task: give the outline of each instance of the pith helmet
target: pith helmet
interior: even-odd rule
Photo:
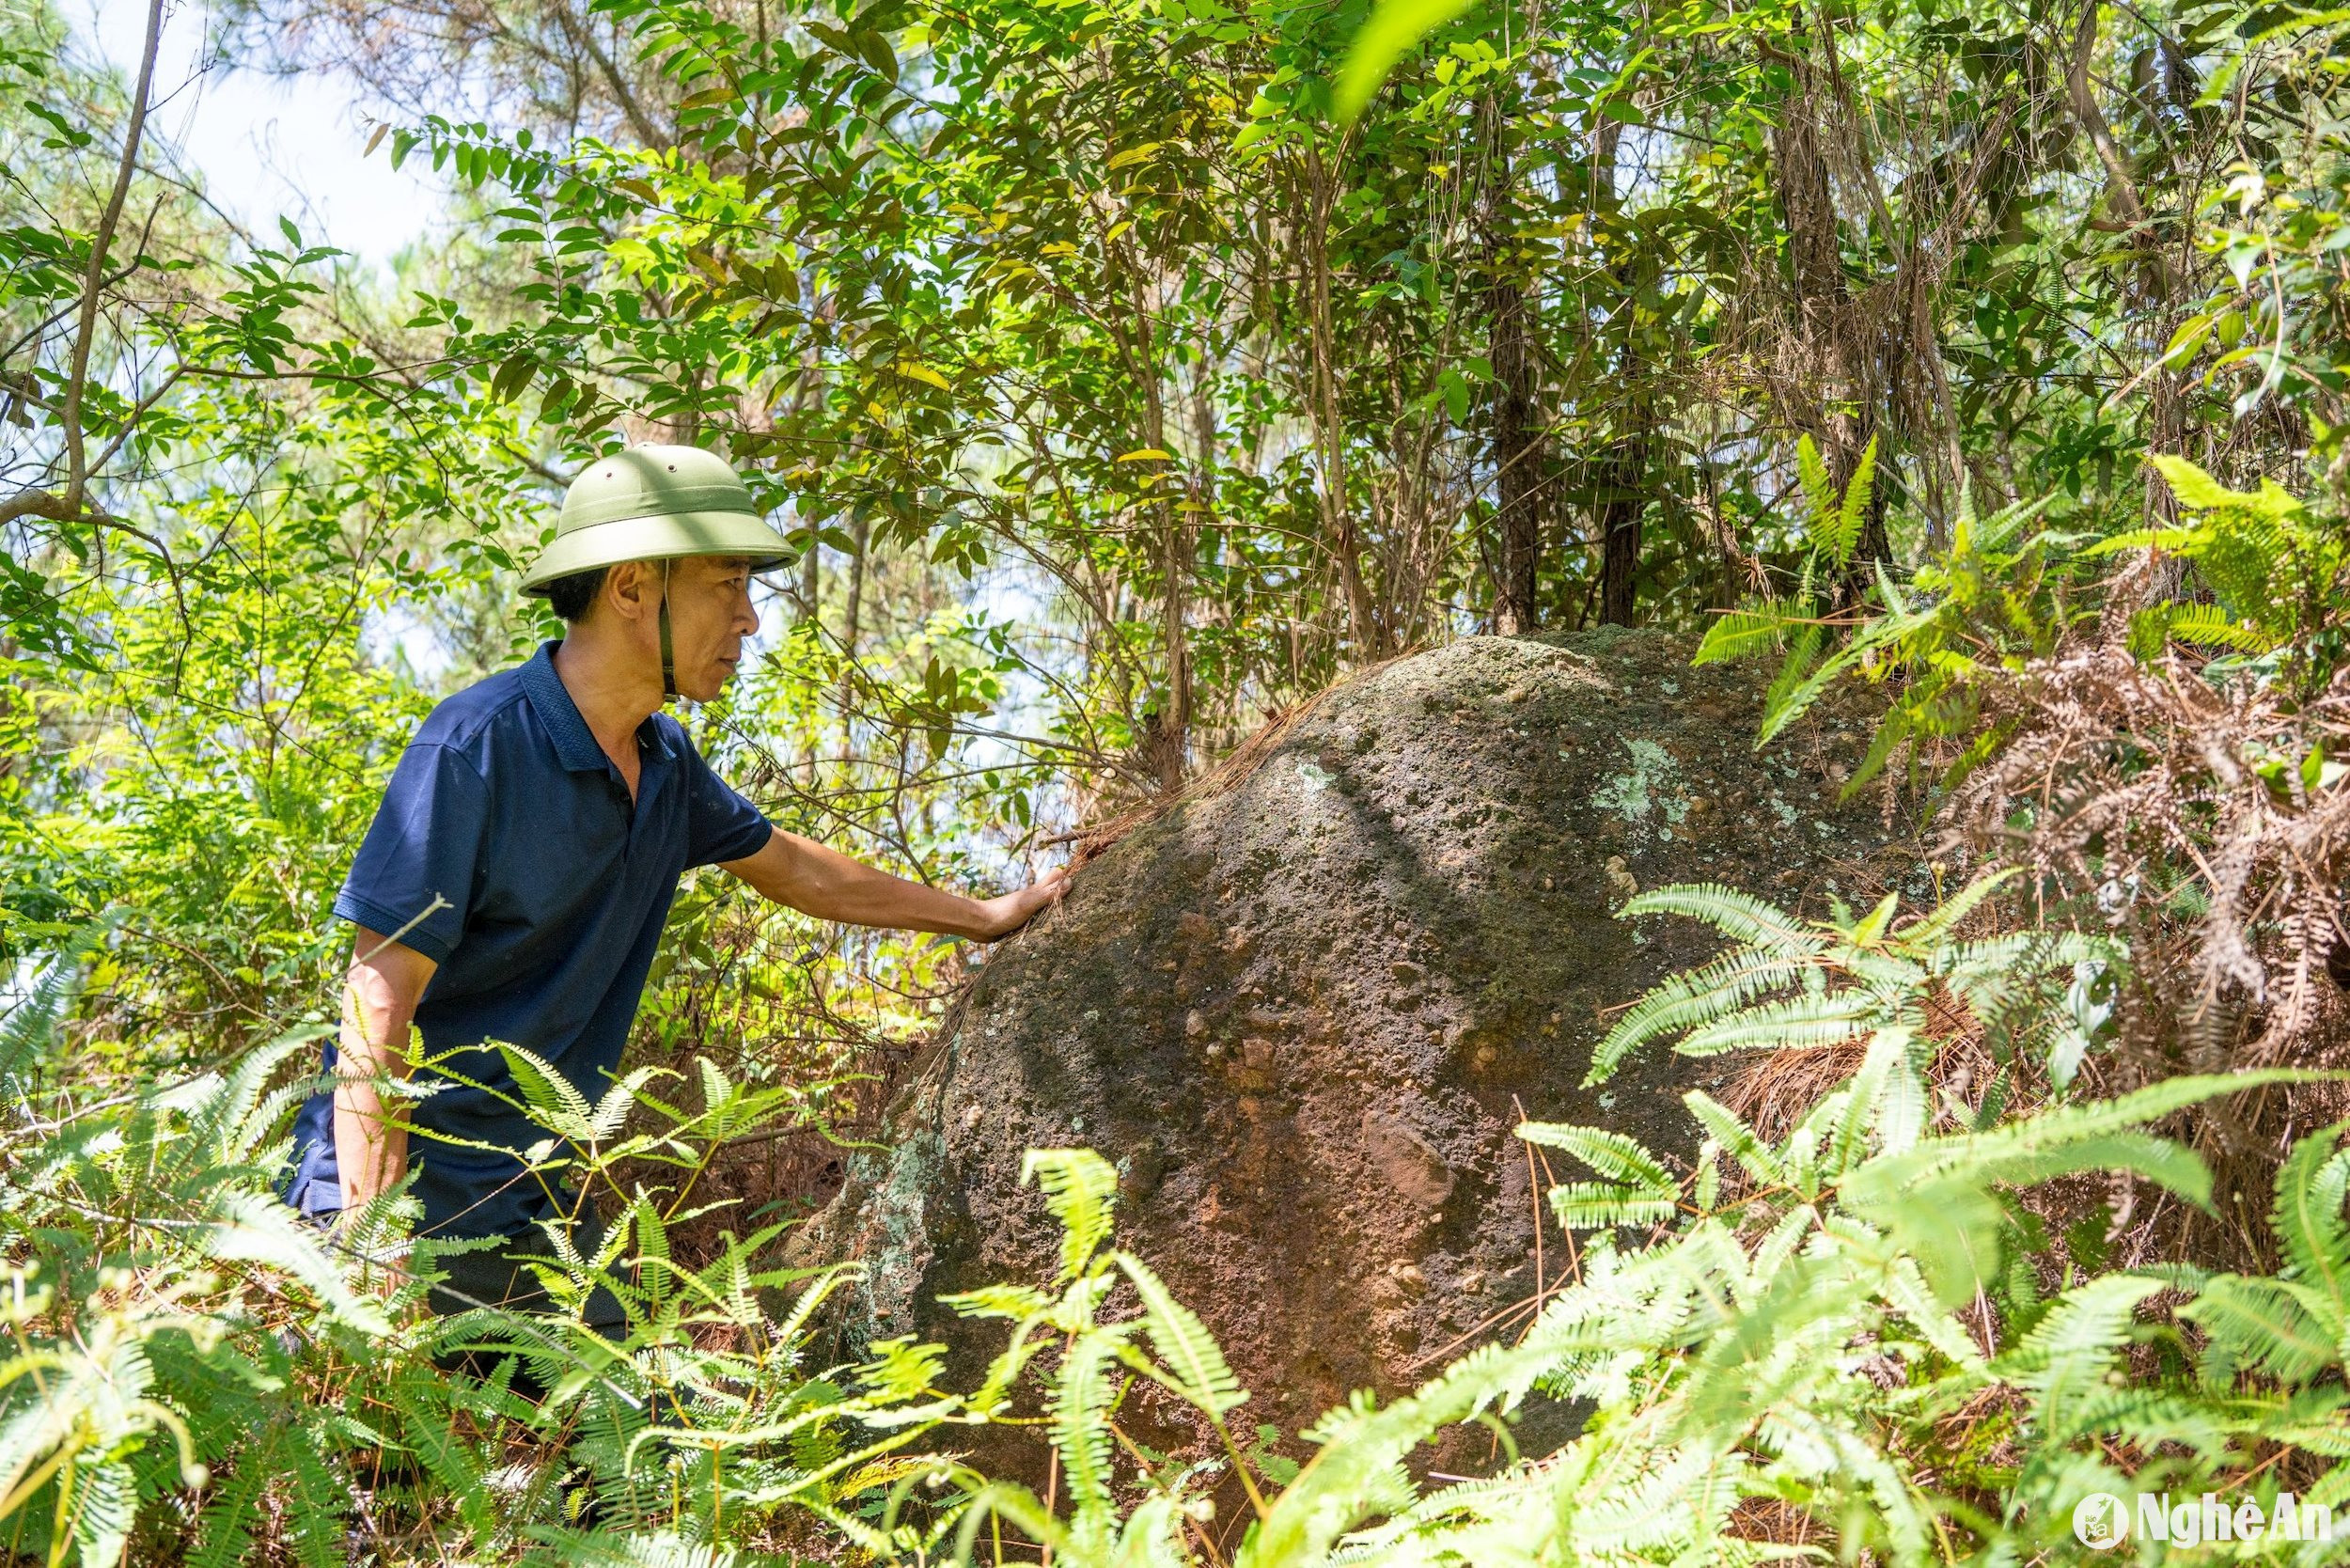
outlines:
[[[750,494],[723,459],[695,447],[646,445],[595,460],[569,486],[554,538],[525,574],[523,590],[544,596],[549,583],[573,573],[631,561],[697,556],[750,557],[755,572],[787,563],[792,557],[780,534],[760,515]]]

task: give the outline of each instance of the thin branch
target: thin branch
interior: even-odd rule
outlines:
[[[69,480],[65,500],[70,511],[80,511],[89,478],[81,426],[81,410],[108,254],[138,163],[159,46],[165,0],[150,0],[142,55],[114,187],[92,238],[61,421],[69,453]]]

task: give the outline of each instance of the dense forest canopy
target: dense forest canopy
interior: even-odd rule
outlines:
[[[1744,1560],[1774,1541],[1912,1562],[2070,1549],[2064,1497],[2139,1472],[2350,1499],[2340,1470],[2345,1238],[2330,1091],[2287,1079],[2186,1118],[2232,1083],[2181,1075],[2335,1066],[2345,824],[2343,306],[2350,242],[2341,14],[2291,4],[1401,0],[232,0],[206,22],[227,59],[355,82],[373,155],[447,185],[447,231],[377,273],[280,221],[247,230],[164,132],[156,0],[137,64],[109,70],[39,0],[0,9],[0,933],[24,1000],[1,1031],[0,1254],[14,1279],[0,1529],[50,1561],[280,1560],[393,1560],[620,1552],[597,1528],[662,1527],[674,1552],[1003,1553],[1229,1558],[1243,1548],[1160,1457],[1112,1450],[1107,1368],[1159,1380],[1219,1437],[1256,1561],[1305,1562],[1337,1547],[1417,1560],[1541,1539],[1558,1560]],[[1072,1237],[1060,1294],[980,1302],[1058,1342],[1057,1496],[1013,1495],[905,1446],[931,1422],[999,1415],[1014,1383],[948,1400],[917,1348],[822,1377],[763,1299],[776,1231],[822,1190],[820,1123],[854,1129],[972,963],[957,947],[774,915],[712,877],[680,899],[637,1027],[656,1135],[540,1106],[644,1196],[617,1236],[694,1287],[644,1286],[642,1336],[614,1363],[542,1326],[500,1330],[585,1368],[535,1417],[504,1388],[436,1373],[410,1296],[384,1301],[265,1195],[350,949],[328,907],[400,746],[436,699],[558,633],[516,584],[569,480],[595,457],[649,439],[705,445],[734,463],[795,553],[765,586],[757,668],[684,723],[774,821],[931,882],[1023,880],[1093,828],[1185,790],[1265,724],[1352,671],[1471,634],[1660,627],[1702,657],[1774,660],[1765,744],[1841,684],[1876,705],[1876,743],[1856,773],[1959,897],[1938,912],[1771,911],[1726,892],[1660,902],[1765,956],[1632,1011],[1607,1052],[1712,1028],[1731,1046],[1854,1047],[1814,1121],[1760,1135],[1722,1108],[1695,1184],[1602,1130],[1530,1129],[1605,1178],[1559,1186],[1556,1216],[1606,1260],[1512,1351],[1446,1371],[1418,1402],[1333,1417],[1302,1480],[1292,1434],[1250,1433],[1204,1330],[1107,1236],[1106,1178],[1074,1153],[1037,1162]],[[1624,1415],[1476,1497],[1411,1491],[1393,1467],[1426,1433],[1543,1384]],[[1919,1273],[1917,1258],[2050,1231],[1999,1184],[2100,1168],[2139,1182],[2041,1278]],[[1702,1502],[1684,1531],[1539,1518],[1533,1500],[1598,1475],[1650,1476]],[[1739,1392],[1739,1345],[1816,1362],[1882,1342],[1869,1375]],[[703,1168],[774,1124],[725,1230],[687,1201]],[[1976,1029],[1998,1071],[1951,1092],[1932,1041]],[[2102,1377],[2135,1334],[2129,1398],[2086,1413],[2066,1376]],[[1116,1285],[1148,1326],[1095,1323]],[[1669,1422],[1629,1390],[1675,1387]]]

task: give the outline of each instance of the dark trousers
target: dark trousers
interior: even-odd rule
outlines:
[[[500,1307],[523,1311],[548,1307],[549,1296],[528,1261],[549,1257],[543,1234],[536,1231],[504,1240],[500,1246],[440,1257],[433,1265],[445,1278],[431,1289],[427,1304],[434,1313],[449,1317],[478,1307]],[[607,1340],[620,1340],[626,1333],[625,1314],[618,1298],[601,1284],[589,1295],[584,1314],[586,1325]],[[469,1347],[442,1353],[434,1360],[445,1370],[486,1377],[507,1352]],[[534,1400],[542,1397],[547,1389],[525,1357],[517,1367],[510,1387],[518,1393]],[[583,1255],[592,1255],[602,1241],[603,1225],[590,1214],[580,1220],[573,1238]],[[549,1335],[549,1344],[561,1342],[559,1335]]]

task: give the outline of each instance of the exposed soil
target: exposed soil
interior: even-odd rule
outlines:
[[[1121,1171],[1120,1243],[1146,1258],[1214,1329],[1252,1398],[1243,1417],[1292,1432],[1359,1387],[1391,1397],[1480,1335],[1514,1332],[1535,1290],[1535,1195],[1520,1118],[1611,1125],[1684,1162],[1697,1139],[1679,1093],[1724,1080],[1732,1064],[1651,1055],[1597,1090],[1580,1087],[1609,1012],[1715,945],[1690,921],[1620,922],[1611,913],[1635,887],[1716,879],[1819,913],[1830,896],[1876,898],[1889,876],[1924,877],[1913,855],[1890,850],[1874,804],[1836,805],[1836,787],[1866,747],[1865,729],[1827,713],[1758,758],[1759,678],[1750,670],[1691,669],[1686,646],[1653,635],[1606,631],[1552,639],[1474,638],[1383,666],[1332,691],[1271,742],[1252,766],[1136,829],[1083,870],[1061,906],[997,952],[911,1075],[888,1116],[889,1148],[854,1156],[840,1198],[798,1238],[801,1257],[866,1261],[841,1327],[854,1342],[911,1333],[953,1346],[949,1376],[966,1385],[1002,1339],[1000,1325],[963,1324],[934,1303],[939,1294],[1001,1279],[1050,1280],[1057,1238],[1037,1193],[1017,1183],[1025,1148],[1090,1145]],[[1544,1223],[1547,1278],[1573,1266],[1555,1224]]]

